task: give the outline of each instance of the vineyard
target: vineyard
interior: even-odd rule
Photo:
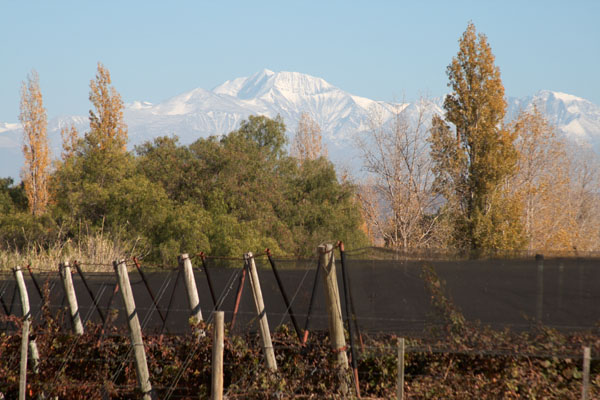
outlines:
[[[178,266],[148,265],[136,258],[103,266],[72,262],[55,268],[31,266],[0,277],[0,297],[2,304],[0,347],[0,391],[6,399],[19,398],[20,393],[24,326],[31,323],[28,345],[35,343],[36,355],[29,350],[24,394],[29,398],[143,398],[177,399],[212,398],[216,311],[224,311],[225,321],[222,372],[223,398],[263,399],[284,398],[455,398],[520,398],[591,399],[600,396],[600,344],[593,288],[597,259],[447,261],[390,259],[374,253],[347,252],[331,249],[310,260],[277,260],[268,253],[237,259],[211,258],[201,254],[181,258]],[[130,320],[139,319],[151,392],[143,392]],[[338,286],[339,318],[343,324],[342,339],[333,332],[326,275],[334,271]],[[122,297],[126,283],[120,279],[119,266],[131,277],[130,286],[136,309],[131,313]],[[24,272],[23,283],[31,306],[24,319],[17,277]],[[190,301],[186,264],[191,269],[197,297],[197,308]],[[74,313],[64,279],[68,271],[78,305]],[[255,286],[262,286],[263,308],[257,307]],[[591,348],[591,361],[584,360],[585,347]],[[486,308],[489,319],[480,318],[479,310]],[[493,273],[504,274],[504,283],[496,279]],[[268,333],[271,345],[265,345],[264,328]],[[269,347],[273,352],[273,364],[269,364]],[[348,357],[341,369],[340,355]]]

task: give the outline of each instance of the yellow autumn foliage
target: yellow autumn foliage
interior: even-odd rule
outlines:
[[[19,119],[23,127],[23,153],[25,161],[22,171],[22,176],[30,212],[36,216],[42,215],[46,210],[49,199],[48,187],[50,162],[47,132],[47,118],[44,106],[37,72],[33,71],[27,76],[27,82],[22,83]]]

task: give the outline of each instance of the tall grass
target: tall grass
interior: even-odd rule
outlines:
[[[143,257],[148,251],[147,246],[138,239],[132,240],[113,235],[109,235],[101,231],[100,232],[84,234],[75,239],[69,239],[55,242],[51,244],[43,245],[32,242],[21,248],[15,246],[5,245],[0,248],[0,270],[9,270],[17,266],[30,266],[35,269],[44,270],[58,270],[59,263],[67,261],[79,261],[87,271],[112,271],[111,261],[130,258],[134,256]]]

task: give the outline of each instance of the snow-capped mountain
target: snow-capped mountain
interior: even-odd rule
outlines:
[[[288,135],[292,135],[302,112],[307,112],[320,126],[332,160],[354,170],[360,165],[360,155],[354,137],[369,131],[369,122],[373,117],[385,124],[400,110],[415,116],[418,106],[414,104],[402,104],[377,101],[350,94],[320,78],[295,72],[274,72],[266,69],[246,78],[237,78],[224,83],[211,90],[198,88],[176,96],[157,104],[139,101],[125,105],[124,117],[129,129],[130,147],[161,135],[178,135],[182,144],[188,144],[200,137],[225,134],[237,128],[241,120],[253,114],[265,115],[269,117],[282,116],[287,126]],[[522,99],[509,98],[508,118],[513,117],[521,109],[526,109],[535,104],[563,134],[579,143],[592,146],[600,154],[600,107],[586,100],[571,95],[548,91],[541,91],[534,95]],[[22,163],[21,148],[21,134],[18,123],[0,123],[0,176],[11,176],[17,179]],[[74,124],[81,133],[86,131],[88,124],[88,116],[69,116],[50,119],[48,130],[54,155],[60,154],[60,128]],[[428,105],[427,115],[442,114],[442,99],[433,99]]]
[[[125,116],[132,142],[162,134],[176,133],[183,143],[191,142],[201,136],[225,134],[237,128],[241,120],[252,114],[257,114],[274,117],[278,114],[282,116],[290,132],[294,130],[301,113],[306,111],[320,125],[326,139],[333,142],[352,136],[355,132],[367,130],[370,111],[377,111],[385,120],[390,118],[396,105],[353,96],[319,78],[295,72],[276,72],[264,70],[248,78],[239,78],[226,82],[210,91],[203,89],[195,89],[177,96],[157,105],[137,102],[126,107]]]
[[[600,106],[594,104],[587,100],[568,94],[546,90],[542,90],[534,95],[519,99],[513,98],[509,100],[509,106],[507,112],[507,118],[514,118],[521,109],[527,110],[535,106],[545,115],[549,122],[568,138],[579,144],[593,147],[596,152],[600,154]]]

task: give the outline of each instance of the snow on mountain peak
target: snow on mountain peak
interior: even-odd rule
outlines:
[[[593,147],[600,152],[600,107],[585,99],[572,95],[560,92],[547,90],[542,90],[531,96],[521,99],[509,99],[509,105],[508,120],[516,117],[517,113],[523,110],[530,110],[535,106],[539,111],[543,113],[553,127],[554,126],[568,138],[580,144]]]
[[[587,102],[587,100],[573,95],[555,91],[543,90],[537,93],[534,97],[539,97],[543,98],[547,100],[553,99],[561,101],[565,103],[578,102]]]
[[[324,80],[320,78],[313,77],[309,75],[303,74],[296,72],[281,72],[275,75],[273,85],[274,87],[283,92],[288,92],[304,96],[319,94],[336,89],[336,88]]]
[[[271,79],[275,74],[272,70],[265,69],[248,78],[244,81],[240,88],[234,96],[243,99],[247,99],[259,97],[269,90],[269,83]]]
[[[197,88],[187,92],[183,93],[155,106],[140,108],[136,109],[139,110],[150,109],[153,114],[162,115],[183,115],[195,112],[197,112],[199,107],[201,108],[204,103],[207,103],[214,94],[211,92],[201,88]],[[130,108],[135,110],[136,108]]]
[[[218,94],[222,94],[231,96],[236,97],[239,92],[248,78],[246,77],[241,77],[231,80],[229,80],[218,86],[212,89],[212,92]]]
[[[154,105],[152,103],[145,101],[133,101],[135,102],[126,105],[126,107],[133,109],[145,109],[150,108]]]
[[[300,73],[284,71],[280,72],[275,72],[265,69],[247,78],[239,78],[223,83],[212,90],[213,93],[227,95],[246,100],[250,99],[259,98],[266,95],[275,90],[282,93],[303,96],[310,96],[337,89],[323,79]]]
[[[0,122],[0,133],[7,131],[15,130],[20,129],[21,125],[18,123],[4,123]]]
[[[124,116],[128,128],[131,147],[158,136],[177,134],[182,144],[189,144],[201,137],[226,134],[238,128],[241,121],[251,115],[262,115],[272,118],[279,114],[285,121],[289,135],[293,135],[301,114],[305,111],[320,125],[324,141],[330,149],[329,153],[333,161],[359,160],[354,143],[353,137],[364,134],[370,130],[370,120],[375,116],[386,125],[399,112],[406,113],[411,118],[419,113],[420,107],[425,107],[427,121],[434,114],[443,115],[442,100],[436,99],[426,103],[395,103],[373,100],[348,93],[334,86],[320,78],[296,72],[276,72],[266,69],[247,77],[242,77],[227,81],[211,90],[199,88],[183,93],[157,104],[139,101],[125,105]],[[545,90],[525,98],[508,98],[507,120],[511,120],[522,110],[529,110],[535,105],[561,133],[579,143],[590,144],[600,153],[600,107],[584,99],[564,93]],[[16,177],[23,160],[20,151],[21,133],[19,124],[0,123],[0,151],[0,171]],[[48,132],[56,155],[60,150],[60,128],[74,124],[80,132],[85,132],[89,123],[87,116],[53,118],[49,123]],[[8,151],[12,152],[10,157],[3,155]]]

